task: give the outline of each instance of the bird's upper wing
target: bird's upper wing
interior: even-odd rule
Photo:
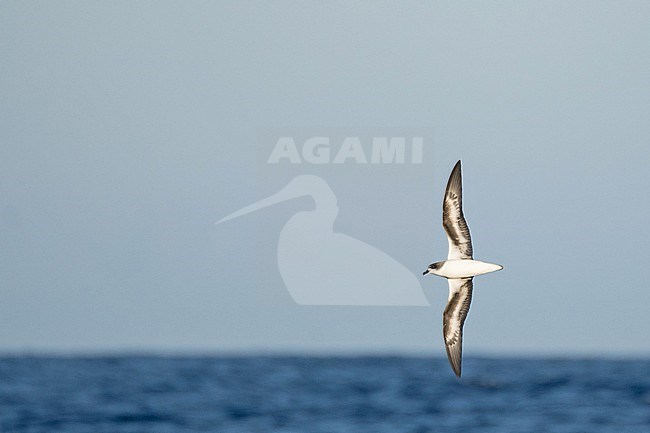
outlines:
[[[463,326],[469,310],[472,297],[473,285],[472,277],[463,279],[448,279],[449,287],[449,299],[443,315],[443,334],[445,342],[447,355],[451,366],[457,377],[461,377],[462,351],[462,342]]]
[[[448,259],[472,259],[473,253],[470,232],[463,214],[462,205],[462,190],[461,161],[459,160],[454,167],[449,178],[443,203],[443,226],[447,234],[449,246]]]

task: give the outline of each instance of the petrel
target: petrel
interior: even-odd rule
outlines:
[[[473,285],[473,277],[503,269],[500,265],[474,260],[470,232],[462,211],[462,190],[461,161],[459,160],[454,167],[449,177],[443,202],[443,226],[447,235],[449,247],[447,260],[430,264],[422,275],[433,274],[446,278],[449,285],[449,298],[443,314],[443,332],[448,358],[452,368],[457,377],[461,377],[463,326],[469,310],[472,297]]]

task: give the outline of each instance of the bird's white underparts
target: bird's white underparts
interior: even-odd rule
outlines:
[[[462,347],[463,327],[471,304],[473,288],[473,277],[501,270],[502,266],[473,259],[473,250],[470,233],[462,210],[462,186],[461,161],[459,160],[453,168],[448,181],[443,202],[443,224],[448,240],[448,255],[447,260],[431,263],[422,275],[432,274],[446,278],[449,286],[449,296],[443,316],[443,335],[449,361],[452,368],[457,377],[461,377],[462,359]]]
[[[449,279],[468,278],[501,270],[503,267],[499,265],[471,259],[454,259],[435,263],[436,267],[427,269],[423,274],[425,275],[430,273],[439,276]]]

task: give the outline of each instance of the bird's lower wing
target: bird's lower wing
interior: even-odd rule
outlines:
[[[469,310],[472,298],[473,284],[472,278],[466,278],[464,279],[448,279],[449,289],[449,299],[443,315],[443,332],[448,358],[451,366],[457,377],[461,377],[462,355],[462,342],[463,326]]]

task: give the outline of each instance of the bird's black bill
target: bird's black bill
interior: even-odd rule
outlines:
[[[429,272],[429,270],[425,270],[423,273],[423,275],[427,275]]]

